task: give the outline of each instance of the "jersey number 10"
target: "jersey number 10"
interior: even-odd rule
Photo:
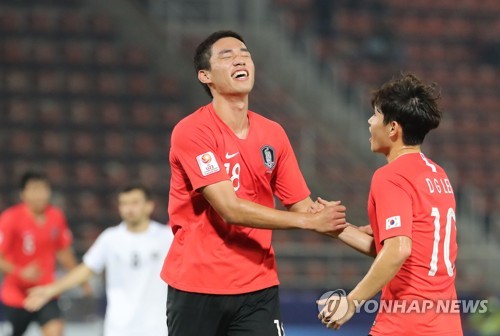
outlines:
[[[446,221],[445,231],[445,235],[443,245],[444,262],[449,276],[452,277],[454,273],[454,267],[450,259],[450,255],[451,231],[453,227],[456,231],[456,217],[455,212],[453,208],[449,208],[447,212]],[[430,268],[428,274],[430,276],[435,276],[437,272],[438,256],[439,251],[440,233],[441,226],[440,217],[440,210],[436,207],[432,208],[431,216],[434,217],[434,239],[432,256],[430,264]]]

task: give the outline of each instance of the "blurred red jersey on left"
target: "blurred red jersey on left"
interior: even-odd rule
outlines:
[[[0,293],[2,302],[8,306],[22,308],[25,297],[28,289],[34,286],[47,284],[55,281],[56,252],[69,246],[72,242],[72,236],[67,224],[66,218],[61,210],[53,206],[48,206],[45,211],[45,222],[37,222],[25,204],[19,204],[5,210],[0,217],[0,252],[5,260],[15,265],[15,271],[5,275]],[[35,282],[29,282],[19,277],[19,270],[31,264],[36,264],[41,271],[41,277]]]

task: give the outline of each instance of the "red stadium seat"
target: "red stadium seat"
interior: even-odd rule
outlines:
[[[69,115],[71,123],[78,126],[83,127],[87,127],[92,125],[96,123],[93,106],[89,102],[85,101],[74,101],[70,103],[69,110]]]
[[[114,32],[114,28],[111,20],[107,15],[101,14],[97,14],[90,17],[90,26],[91,32],[95,35],[99,37],[109,37]]]
[[[107,96],[115,96],[120,94],[123,92],[122,87],[122,81],[121,77],[115,74],[111,73],[102,73],[96,78],[97,84],[97,89],[100,95]]]
[[[90,76],[86,73],[82,72],[72,72],[74,73],[69,73],[66,79],[67,81],[65,87],[69,94],[84,94],[89,92],[93,87],[92,80]]]
[[[85,43],[69,41],[64,44],[63,49],[63,54],[65,62],[72,65],[81,65],[88,64],[90,59],[89,48]]]
[[[77,11],[65,11],[59,14],[59,33],[68,36],[80,36],[84,34],[87,30],[87,24],[85,16],[81,12]]]
[[[134,96],[142,96],[149,95],[151,92],[151,86],[150,78],[146,75],[141,74],[139,75],[130,75],[127,80],[127,87],[129,94],[133,95]]]
[[[71,135],[72,144],[71,146],[73,154],[83,158],[88,157],[93,155],[97,146],[95,138],[92,133],[86,133],[80,132]]]
[[[30,14],[28,19],[29,23],[29,28],[32,32],[36,32],[38,34],[51,34],[55,32],[57,28],[57,24],[55,19],[56,19],[54,14],[46,9],[34,9]]]
[[[25,93],[31,91],[32,87],[32,80],[30,75],[28,71],[24,71],[19,69],[20,70],[7,70],[5,74],[5,88],[7,92],[18,93]]]
[[[9,101],[7,105],[8,120],[16,124],[20,124],[29,125],[32,120],[34,119],[34,115],[32,107],[30,103],[25,100],[19,99],[14,99]]]
[[[46,70],[38,73],[36,80],[36,88],[37,92],[44,93],[48,93],[53,94],[62,92],[62,83],[63,85],[62,77],[60,73],[54,70]]]
[[[3,61],[9,64],[21,64],[25,62],[28,58],[28,49],[25,42],[24,44],[21,40],[13,39],[7,39],[1,46],[1,50]]]
[[[118,51],[116,50],[115,46],[110,43],[100,43],[95,46],[94,52],[94,59],[95,63],[102,66],[106,65],[111,66],[118,64],[118,54],[117,56]]]
[[[25,29],[26,21],[26,17],[22,11],[14,9],[8,9],[0,11],[0,31],[7,33],[22,33]]]
[[[39,107],[39,116],[40,114],[39,122],[46,125],[60,125],[65,123],[66,116],[61,105],[59,101],[55,100],[45,100],[36,105]]]

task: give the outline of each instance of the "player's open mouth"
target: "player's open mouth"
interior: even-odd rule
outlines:
[[[235,71],[232,75],[232,79],[233,78],[237,80],[246,80],[248,77],[249,76],[248,71],[244,70],[237,70],[239,71]]]

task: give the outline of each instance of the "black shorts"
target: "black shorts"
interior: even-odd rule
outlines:
[[[234,295],[220,295],[193,293],[177,290],[169,285],[167,303],[167,321],[169,336],[284,336],[284,331],[280,313],[279,290],[277,286],[249,293]]]
[[[9,321],[11,325],[13,331],[12,336],[22,336],[29,326],[32,321],[37,322],[40,326],[44,326],[48,322],[56,319],[60,319],[62,315],[58,304],[56,300],[51,300],[38,311],[34,312],[30,312],[22,308],[12,307],[5,305],[4,309],[7,321]]]

